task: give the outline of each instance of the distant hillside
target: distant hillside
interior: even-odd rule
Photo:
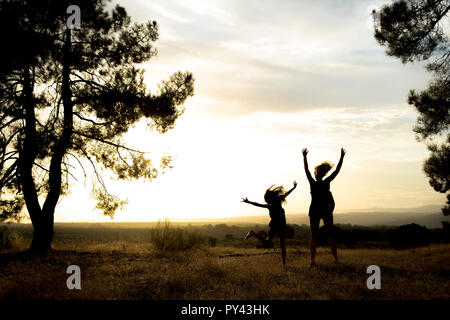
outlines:
[[[413,223],[425,226],[429,228],[438,228],[442,227],[442,221],[450,221],[449,217],[445,217],[442,213],[401,213],[379,212],[363,212],[359,213],[339,214],[335,215],[335,223],[350,224],[367,226],[376,225],[396,226]]]
[[[338,213],[334,214],[334,223],[367,226],[379,225],[394,226],[414,223],[425,226],[429,228],[438,228],[442,227],[442,221],[450,221],[450,217],[445,217],[440,211],[440,206],[425,206],[427,207],[400,209],[387,209],[390,211],[371,211],[344,213]],[[191,222],[216,223],[239,224],[243,223],[254,224],[264,224],[268,223],[270,218],[267,214],[263,216],[233,217],[229,218],[188,220]],[[287,214],[287,222],[291,224],[309,224],[309,217],[305,214]]]
[[[378,207],[364,209],[362,210],[346,210],[346,212],[342,212],[343,213],[352,213],[365,212],[369,212],[374,213],[372,212],[394,213],[418,213],[423,214],[436,213],[440,213],[441,211],[441,205],[427,205],[425,206],[414,207],[406,208],[376,208]]]
[[[442,228],[442,221],[450,222],[450,216],[446,217],[440,212],[440,206],[424,206],[416,208],[369,209],[358,212],[356,211],[345,213],[334,213],[334,219],[335,223],[342,224],[348,224],[364,226],[373,226],[377,225],[396,226],[413,223],[425,226],[428,228]],[[198,219],[183,219],[185,220],[170,219],[170,222],[179,225],[188,225],[221,224],[246,226],[258,224],[268,224],[270,220],[268,213],[267,215],[239,217]],[[156,226],[157,222],[113,222],[97,223],[76,222],[72,223],[56,223],[56,225],[68,227],[90,227],[137,228],[148,228]],[[292,214],[287,212],[287,222],[290,224],[296,224],[300,225],[304,224],[309,225],[309,218],[307,214]]]

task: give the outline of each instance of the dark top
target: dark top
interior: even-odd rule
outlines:
[[[317,181],[313,180],[310,183],[311,195],[312,199],[309,211],[309,215],[322,215],[331,214],[334,208],[334,200],[332,195],[330,191],[330,181],[326,180],[321,180]]]
[[[269,204],[268,206],[270,218],[271,218],[271,222],[275,223],[276,224],[286,224],[286,221],[285,212],[281,205],[281,201],[280,203]]]

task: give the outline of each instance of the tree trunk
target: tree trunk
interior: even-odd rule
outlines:
[[[67,29],[64,50],[62,78],[61,92],[64,109],[63,131],[58,142],[55,145],[49,169],[49,190],[41,211],[37,216],[36,223],[33,222],[34,232],[33,240],[30,251],[46,252],[51,249],[51,245],[53,238],[54,212],[61,192],[62,180],[61,165],[65,154],[70,145],[73,128],[73,111],[72,94],[70,86],[70,59],[71,33],[70,29]]]
[[[35,125],[36,119],[34,111],[34,105],[32,101],[32,87],[31,89],[28,69],[26,73],[25,83],[29,85],[24,95],[27,99],[26,108],[26,133],[21,153],[21,169],[20,178],[26,204],[33,225],[34,233],[30,251],[35,252],[44,253],[51,249],[53,237],[54,216],[55,208],[61,193],[62,179],[61,166],[63,158],[66,153],[71,141],[73,126],[73,104],[71,100],[72,94],[70,87],[70,56],[71,36],[70,29],[67,29],[64,50],[62,84],[62,97],[64,108],[63,132],[54,147],[49,169],[49,181],[48,179],[49,190],[42,209],[38,201],[38,196],[32,173],[32,170],[36,156],[36,129]]]
[[[42,252],[48,250],[48,245],[44,245],[49,240],[48,234],[48,223],[44,222],[42,210],[38,200],[38,196],[33,175],[33,167],[37,152],[36,147],[36,118],[34,109],[32,80],[30,74],[29,67],[24,69],[23,93],[25,114],[25,135],[23,139],[19,144],[19,157],[18,166],[19,180],[28,212],[33,225],[34,234],[32,244],[29,250]],[[43,227],[47,224],[47,228]]]
[[[45,214],[42,212],[40,216],[37,220],[33,222],[33,227],[34,231],[33,235],[33,239],[29,251],[37,253],[45,253],[51,250],[51,244],[53,239],[53,235],[54,215],[52,214]]]

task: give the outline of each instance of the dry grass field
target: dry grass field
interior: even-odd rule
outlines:
[[[289,247],[286,271],[282,267],[280,255],[278,248],[270,249],[198,246],[191,249],[167,251],[156,250],[152,243],[137,243],[126,241],[113,241],[108,243],[95,243],[89,242],[73,244],[55,243],[54,250],[44,257],[30,257],[22,251],[25,247],[16,246],[12,251],[0,253],[0,299],[47,299],[51,300],[94,299],[110,300],[121,299],[299,299],[348,299],[352,300],[383,299],[450,299],[450,245],[442,244],[405,250],[379,249],[339,249],[341,262],[335,265],[327,248],[319,248],[317,259],[318,267],[310,268],[307,247]],[[381,290],[369,290],[366,286],[366,267],[374,263],[381,268]],[[79,265],[81,269],[81,290],[68,290],[66,286],[66,270],[69,265]]]

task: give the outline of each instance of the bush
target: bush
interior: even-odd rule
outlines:
[[[208,244],[208,237],[196,231],[191,231],[186,229],[170,227],[168,220],[163,223],[159,222],[154,228],[150,230],[150,236],[151,242],[156,250],[159,252],[176,251],[183,251],[194,248],[200,247],[204,245]]]
[[[392,232],[390,241],[390,245],[395,249],[403,249],[415,247],[428,245],[430,242],[430,230],[423,226],[413,223],[406,225],[402,225]]]
[[[286,232],[285,237],[286,235],[286,239],[294,239],[295,235],[295,228],[291,225],[287,224],[289,225],[286,225],[286,230],[285,230]]]
[[[13,233],[8,230],[6,226],[2,226],[1,228],[0,226],[0,250],[7,250],[13,248],[19,240],[21,235],[17,233]]]
[[[215,247],[217,244],[217,238],[216,238],[209,236],[208,239],[208,243],[210,247]]]

